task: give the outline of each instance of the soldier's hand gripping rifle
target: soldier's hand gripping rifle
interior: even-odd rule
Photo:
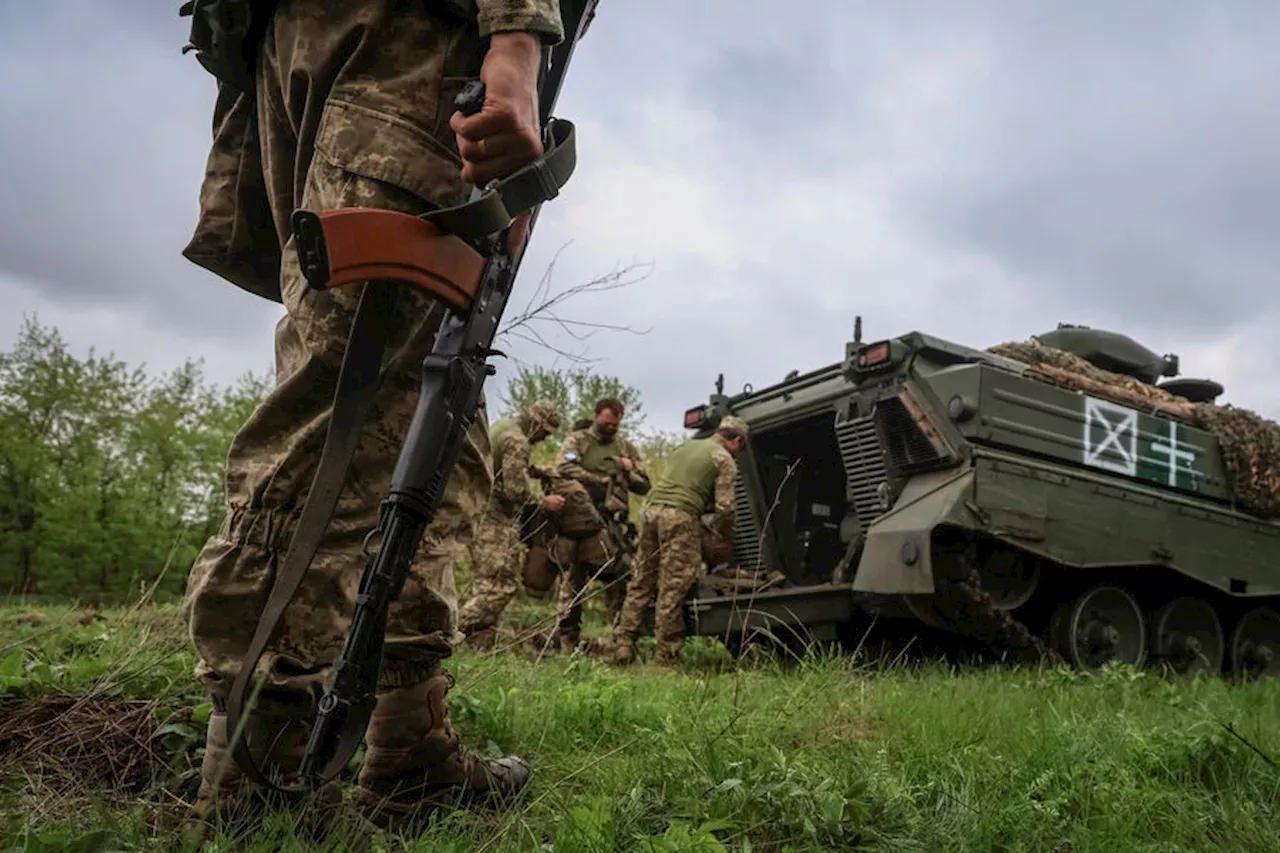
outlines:
[[[312,789],[338,775],[358,747],[373,711],[389,605],[398,597],[425,531],[437,512],[467,430],[477,410],[485,376],[495,372],[486,359],[499,353],[491,348],[541,202],[555,198],[575,167],[573,123],[550,118],[572,52],[594,13],[598,0],[560,0],[565,39],[545,55],[538,86],[545,153],[537,161],[473,194],[466,204],[416,216],[383,210],[355,208],[294,212],[293,224],[300,265],[312,288],[327,289],[368,280],[356,311],[336,389],[331,420],[321,458],[303,513],[228,701],[228,728],[233,734],[233,758],[247,776],[265,787],[294,792]],[[237,731],[256,666],[310,564],[335,505],[378,382],[384,343],[394,307],[394,287],[418,286],[440,298],[449,309],[422,369],[421,395],[375,528],[366,541],[367,560],[343,650],[334,665],[332,686],[323,697],[296,783],[266,779]],[[466,114],[475,114],[484,103],[484,84],[473,80],[458,97],[457,107]]]

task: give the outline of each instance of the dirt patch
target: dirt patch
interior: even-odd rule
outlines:
[[[154,737],[159,724],[156,712],[159,702],[98,697],[52,696],[0,699],[0,779],[22,776],[38,776],[45,786],[68,789],[86,783],[104,785],[118,791],[139,791],[147,786],[157,769],[166,765],[166,754]]]
[[[47,619],[44,614],[37,611],[19,611],[8,616],[6,622],[16,625],[28,625],[34,627],[41,627],[46,624]]]

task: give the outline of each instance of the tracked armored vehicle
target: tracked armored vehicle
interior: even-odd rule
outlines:
[[[1253,677],[1280,671],[1280,427],[1245,410],[1214,404],[1224,388],[1214,381],[1178,377],[1178,357],[1158,355],[1125,335],[1066,324],[1026,342],[977,350],[918,332],[863,344],[860,318],[841,361],[758,390],[725,395],[722,376],[708,402],[685,412],[684,426],[706,436],[727,413],[746,419],[752,430],[750,446],[740,457],[732,556],[693,590],[685,608],[689,633],[734,638],[755,630],[827,639],[851,635],[872,616],[924,624],[1016,657],[1051,658],[1089,669],[1114,661],[1173,670]],[[716,587],[711,576],[738,579]]]

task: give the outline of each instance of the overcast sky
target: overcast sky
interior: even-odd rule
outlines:
[[[1280,5],[1271,0],[1216,3],[821,2],[787,4],[724,0],[605,0],[576,57],[557,112],[578,123],[578,170],[560,198],[545,206],[518,287],[527,294],[557,251],[554,286],[566,287],[634,262],[653,266],[635,287],[570,302],[570,318],[632,324],[648,334],[602,333],[589,342],[598,367],[641,389],[650,426],[678,430],[681,410],[705,399],[720,371],[732,390],[837,361],[860,313],[868,339],[919,329],[979,348],[1045,331],[1064,321],[1121,329],[1160,353],[1178,352],[1184,373],[1223,381],[1226,401],[1280,418],[1280,376],[1272,367],[1280,310]],[[177,17],[178,2],[45,0],[0,6],[0,116],[4,202],[0,209],[0,343],[8,349],[25,313],[58,327],[80,354],[92,346],[159,371],[200,356],[214,382],[270,368],[277,305],[250,296],[185,261],[179,254],[191,234],[209,138],[214,83],[192,56],[180,54],[190,20]],[[530,362],[555,363],[550,352],[510,341],[512,353]]]

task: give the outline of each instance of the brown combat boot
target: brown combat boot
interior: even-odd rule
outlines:
[[[655,646],[652,662],[654,666],[665,668],[679,668],[681,655],[680,646],[676,645],[673,650],[670,645],[665,645],[660,643]]]
[[[561,633],[557,633],[557,639],[560,651],[565,654],[572,654],[577,648],[581,637],[576,633],[569,634]]]
[[[423,818],[443,804],[492,804],[496,801],[515,797],[526,785],[531,771],[527,763],[515,756],[492,760],[477,758],[461,743],[450,722],[446,698],[453,679],[439,667],[427,681],[381,691],[365,737],[366,755],[358,780],[356,799],[371,821],[383,828]]]
[[[295,812],[300,833],[318,840],[326,833],[342,804],[342,784],[335,779],[322,786],[314,795],[266,790],[248,780],[232,758],[225,710],[216,710],[210,715],[206,737],[206,750],[201,769],[201,780],[196,799],[188,815],[188,835],[207,842],[218,832],[230,833],[259,818],[266,810],[283,807]],[[287,714],[254,712],[245,724],[244,732],[256,765],[270,779],[290,785],[305,753],[310,724]]]
[[[492,650],[495,644],[496,636],[496,627],[489,627],[467,634],[463,643],[463,646],[469,649],[477,651],[485,651]]]
[[[659,652],[653,656],[652,663],[655,667],[676,669],[680,667],[680,657]]]
[[[614,649],[613,660],[615,664],[623,666],[629,665],[633,662],[635,655],[635,650],[634,643],[628,638],[619,638],[614,641]]]

